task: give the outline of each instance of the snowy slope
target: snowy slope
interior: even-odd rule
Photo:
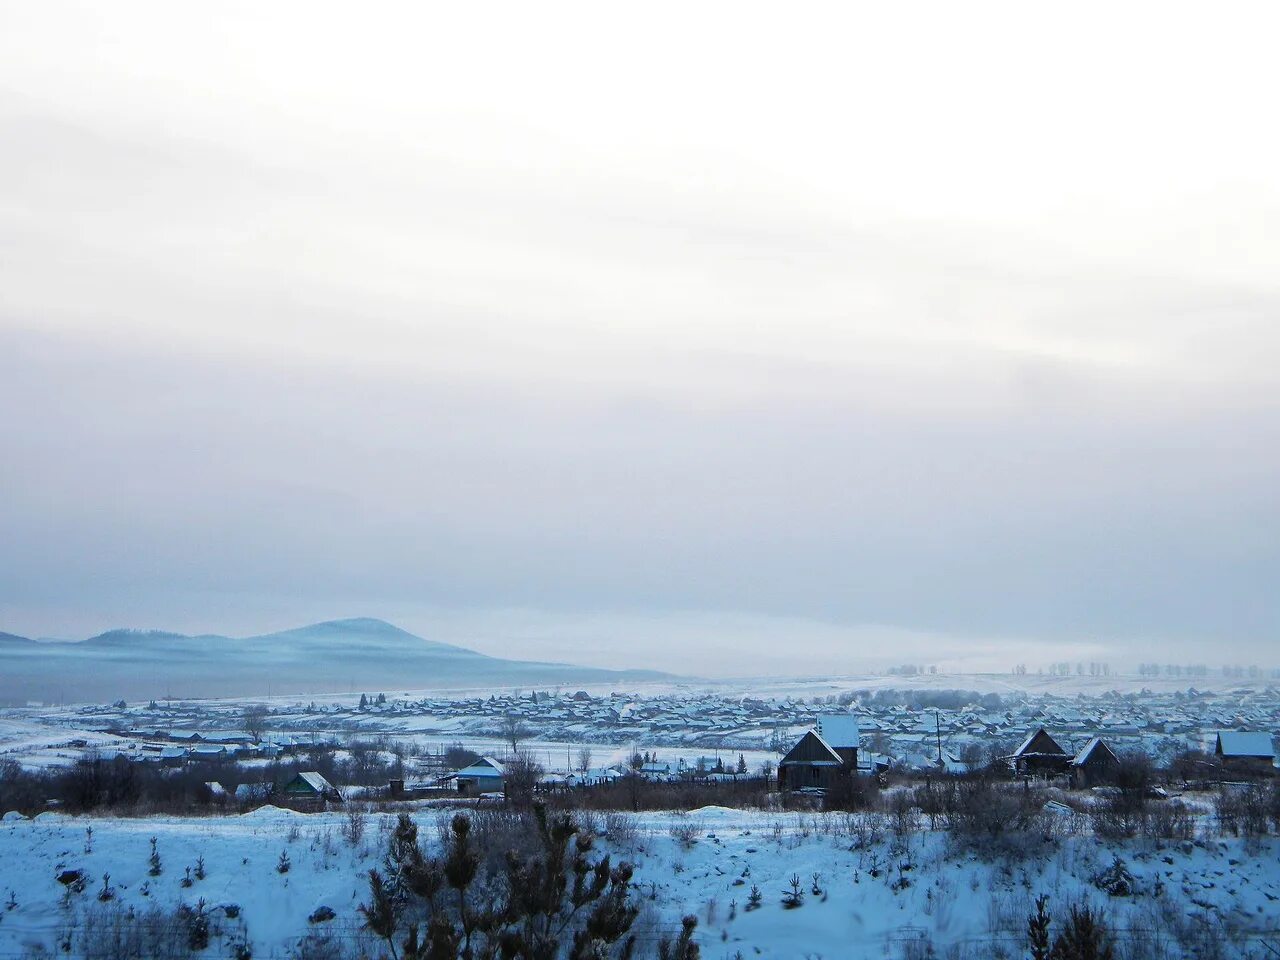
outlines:
[[[1044,891],[1057,911],[1081,896],[1093,900],[1126,937],[1206,924],[1223,940],[1246,946],[1277,926],[1280,880],[1276,840],[1262,841],[1252,850],[1239,840],[1163,845],[1132,843],[1108,849],[1088,837],[1043,842],[1020,863],[985,863],[966,855],[949,855],[945,835],[925,831],[898,841],[886,834],[856,850],[858,838],[841,815],[796,815],[708,808],[688,814],[658,813],[637,816],[637,848],[613,851],[638,861],[637,889],[648,913],[642,928],[646,936],[674,929],[682,913],[696,913],[705,956],[850,957],[900,956],[906,941],[929,940],[940,954],[990,956],[999,943],[1013,956],[1021,955],[1025,925],[1035,895]],[[236,903],[256,957],[281,957],[308,931],[324,928],[349,939],[361,936],[356,906],[366,894],[362,871],[378,864],[392,817],[372,817],[364,841],[354,848],[341,838],[342,814],[301,815],[267,807],[249,815],[192,819],[162,817],[131,820],[75,819],[46,814],[34,821],[0,822],[0,956],[14,955],[36,943],[48,945],[71,921],[96,905],[95,892],[105,871],[122,904]],[[1110,898],[1089,882],[1117,853],[1125,858],[1138,883],[1138,896]],[[64,903],[56,872],[72,868],[87,871],[90,886]],[[801,878],[806,900],[800,909],[785,910],[779,900],[793,872]],[[198,856],[205,857],[207,878],[183,889],[179,881]],[[154,835],[164,865],[160,878],[148,877],[149,842]],[[434,810],[418,812],[421,838],[435,842]],[[323,904],[337,913],[329,925],[310,924],[307,917]],[[744,910],[753,883],[765,896],[760,910]],[[293,866],[286,875],[275,870],[281,851],[287,851]],[[92,851],[85,853],[87,826],[93,827]],[[679,825],[690,828],[683,842],[672,833]],[[12,888],[18,906],[2,907]],[[809,892],[816,872],[821,894]]]

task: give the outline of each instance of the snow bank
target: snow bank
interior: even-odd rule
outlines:
[[[692,810],[689,814],[690,818],[696,819],[703,822],[710,822],[714,821],[740,823],[743,819],[743,811],[716,805],[711,805]]]
[[[249,819],[265,821],[278,821],[301,820],[306,819],[308,815],[289,809],[268,804],[240,815],[242,819]]]

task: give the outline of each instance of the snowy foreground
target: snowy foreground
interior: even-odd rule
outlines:
[[[886,822],[868,831],[865,819],[838,814],[785,814],[706,808],[687,814],[663,812],[608,819],[614,830],[597,848],[637,863],[635,890],[645,909],[636,927],[644,955],[688,913],[696,914],[704,957],[915,957],[930,943],[938,956],[1024,956],[1026,920],[1037,894],[1049,894],[1051,911],[1084,897],[1101,906],[1122,941],[1154,940],[1159,949],[1141,955],[1181,956],[1175,935],[1191,939],[1210,934],[1233,955],[1257,949],[1280,925],[1280,870],[1277,841],[1141,842],[1107,848],[1091,837],[1037,838],[1024,856],[988,862],[951,850],[946,834],[924,830],[896,838]],[[300,814],[269,807],[245,815],[201,818],[100,819],[45,813],[32,820],[6,819],[0,826],[0,957],[53,955],[66,943],[79,956],[91,914],[119,906],[172,908],[204,899],[215,935],[203,956],[226,957],[245,942],[257,958],[297,956],[300,938],[312,934],[342,945],[348,955],[381,953],[360,927],[357,906],[368,896],[364,871],[380,863],[395,816],[371,814],[362,838],[353,844],[345,814]],[[1109,896],[1091,881],[1122,856],[1134,881],[1132,896]],[[426,809],[414,813],[424,842],[436,844],[435,818],[452,814]],[[780,902],[793,874],[801,880],[804,905],[788,910]],[[74,868],[88,877],[82,892],[68,892],[56,876]],[[106,872],[115,898],[105,906],[97,899]],[[161,874],[150,877],[151,837],[161,861]],[[753,884],[764,894],[759,909],[746,909]],[[182,883],[203,856],[205,878]],[[310,922],[319,907],[332,908],[334,919]],[[227,919],[227,904],[239,905],[238,917]],[[280,872],[282,852],[289,858],[288,872]]]

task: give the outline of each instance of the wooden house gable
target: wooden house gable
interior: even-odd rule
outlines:
[[[1024,742],[1015,752],[1013,757],[1021,757],[1031,755],[1051,755],[1068,756],[1067,752],[1041,727]]]
[[[822,764],[829,763],[843,766],[844,761],[835,750],[831,747],[815,732],[809,731],[801,738],[783,758],[781,764]]]

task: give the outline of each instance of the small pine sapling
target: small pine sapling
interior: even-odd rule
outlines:
[[[150,844],[151,852],[149,858],[149,876],[154,877],[161,875],[162,871],[162,863],[161,858],[158,852],[158,839],[154,836],[150,838]]]
[[[109,884],[110,875],[109,872],[104,872],[102,879],[102,886],[97,895],[97,899],[102,902],[108,902],[114,898],[114,892]]]
[[[197,858],[194,875],[197,880],[204,880],[206,876],[204,857],[202,855]]]
[[[187,924],[188,946],[193,951],[199,951],[208,947],[210,936],[210,927],[209,920],[205,912],[205,902],[202,897],[194,910],[187,908],[183,909],[184,918]]]
[[[800,877],[797,873],[793,873],[789,879],[790,890],[784,891],[782,902],[785,909],[795,909],[803,905],[803,897],[802,882]]]
[[[279,858],[276,867],[277,872],[281,874],[287,874],[291,868],[291,862],[287,850],[283,850]]]
[[[93,837],[93,827],[86,827],[85,836],[84,853],[88,854],[92,853]]]
[[[192,873],[191,866],[184,867],[184,876],[180,881],[180,885],[184,888],[190,888],[193,884]]]
[[[758,886],[753,885],[749,895],[745,910],[751,911],[761,908],[763,901],[763,895]]]

